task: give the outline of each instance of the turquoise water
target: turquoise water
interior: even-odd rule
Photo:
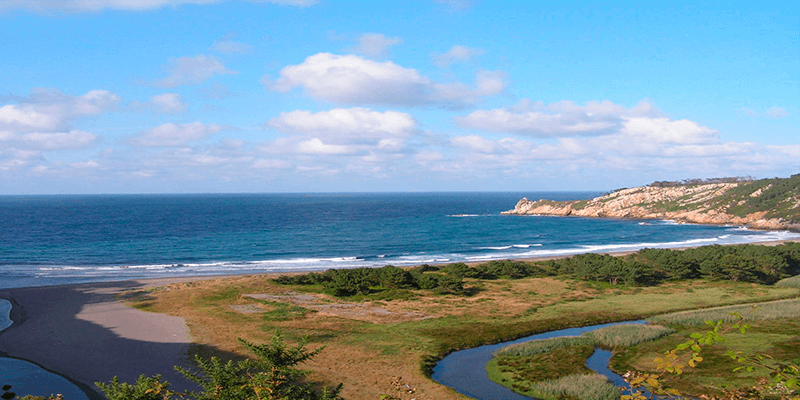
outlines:
[[[521,197],[561,200],[587,199],[600,194],[584,192],[517,192],[507,193],[288,194],[129,195],[49,196],[0,196],[0,288],[19,287],[153,277],[312,270],[469,261],[628,250],[646,247],[675,247],[691,245],[741,243],[798,237],[793,233],[752,231],[739,227],[683,225],[668,221],[648,221],[547,217],[502,216],[499,212],[511,209]]]

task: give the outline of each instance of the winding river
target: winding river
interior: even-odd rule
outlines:
[[[492,358],[494,352],[503,347],[514,344],[535,340],[566,336],[578,336],[586,332],[610,326],[625,324],[645,324],[644,320],[639,320],[565,329],[537,334],[512,341],[453,352],[438,362],[433,371],[432,379],[437,382],[446,385],[463,394],[479,400],[530,400],[531,398],[517,393],[489,379],[485,367]],[[609,369],[608,364],[611,355],[610,351],[599,349],[587,360],[587,366],[592,370],[605,376],[614,384],[621,387],[626,385],[623,378]]]
[[[69,400],[88,400],[87,395],[74,384],[62,376],[48,371],[35,364],[23,360],[6,357],[0,357],[0,385],[12,385],[11,390],[21,396],[26,395],[46,396],[59,393]],[[0,333],[13,324],[10,314],[12,306],[8,300],[0,299]]]

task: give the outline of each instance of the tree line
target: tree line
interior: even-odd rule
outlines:
[[[560,259],[532,262],[513,260],[503,260],[491,261],[473,266],[462,263],[454,263],[440,266],[424,265],[407,269],[390,266],[377,268],[333,269],[322,272],[276,278],[276,283],[290,285],[320,285],[327,294],[342,297],[398,289],[421,289],[439,293],[464,294],[464,279],[517,279],[529,277],[564,276],[586,281],[607,282],[612,285],[651,286],[666,282],[693,279],[726,280],[770,285],[784,278],[800,274],[800,243],[788,243],[777,246],[745,245],[726,246],[714,245],[682,250],[646,248],[625,256],[617,257],[606,254],[587,253]]]

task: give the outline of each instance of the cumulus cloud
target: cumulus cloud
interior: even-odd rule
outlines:
[[[87,0],[3,0],[0,4],[0,13],[11,10],[23,10],[46,14],[52,14],[58,12],[95,12],[107,9],[130,11],[138,11],[151,10],[166,7],[174,7],[186,4],[196,4],[201,5],[208,4],[223,3],[229,0]],[[318,0],[250,0],[251,3],[267,3],[292,6],[307,7],[318,3]]]
[[[298,143],[296,147],[297,147],[298,152],[306,154],[333,155],[350,154],[357,151],[352,147],[343,145],[326,144],[317,138],[312,138],[314,139],[305,140]]]
[[[402,43],[401,39],[397,37],[387,38],[384,34],[370,33],[362,35],[359,39],[359,44],[351,49],[353,52],[375,58],[383,58],[389,55],[389,47]]]
[[[206,124],[199,122],[184,124],[166,123],[136,135],[129,141],[131,145],[145,147],[168,147],[179,146],[201,139],[225,129],[225,127],[217,124]]]
[[[326,138],[335,142],[355,140],[378,140],[390,137],[406,137],[414,133],[417,128],[417,122],[410,114],[394,111],[379,112],[364,108],[354,108],[346,109],[339,108],[315,113],[302,110],[281,113],[279,117],[270,120],[267,125],[272,128],[287,133],[307,135]]]
[[[166,113],[177,113],[185,111],[187,107],[187,105],[180,94],[174,93],[165,93],[153,96],[151,99],[152,104],[160,111]]]
[[[152,96],[148,102],[144,102],[134,101],[129,104],[129,108],[136,110],[143,110],[152,109],[162,113],[178,113],[186,111],[188,105],[180,94],[176,93],[163,93],[158,95]]]
[[[55,90],[45,89],[35,89],[29,97],[23,97],[15,104],[8,104],[0,107],[0,131],[13,132],[51,131],[64,130],[76,119],[80,117],[92,116],[115,109],[120,100],[116,94],[103,90],[93,90],[79,96],[69,96]]]
[[[546,105],[541,102],[533,102],[524,99],[516,107],[485,110],[477,110],[463,117],[455,117],[456,124],[460,127],[494,132],[511,133],[535,137],[587,136],[608,134],[620,130],[627,118],[638,116],[658,116],[658,111],[649,102],[642,102],[629,109],[609,101],[589,102],[583,107],[569,101],[558,102]]]
[[[165,69],[168,75],[164,78],[151,83],[158,87],[175,87],[183,85],[198,84],[218,75],[226,75],[237,73],[228,69],[224,64],[214,57],[201,54],[193,57],[181,57],[170,59]]]
[[[98,135],[73,128],[74,122],[80,118],[95,116],[116,109],[120,99],[116,94],[102,90],[93,90],[79,96],[70,96],[55,90],[45,89],[35,89],[29,97],[17,97],[15,103],[3,105],[0,109],[0,146],[5,149],[4,156],[9,157],[2,162],[6,167],[26,165],[29,161],[41,156],[41,152],[81,149],[92,147],[102,139]]]
[[[432,56],[434,63],[438,66],[445,68],[449,67],[451,64],[459,62],[466,62],[479,55],[483,54],[483,50],[475,48],[471,48],[464,46],[456,45],[445,53],[441,54],[433,54]]]
[[[403,67],[390,61],[380,62],[365,59],[355,55],[336,55],[328,53],[320,53],[308,57],[302,64],[284,67],[280,72],[280,76],[271,86],[274,90],[286,92],[295,87],[302,87],[307,94],[316,99],[333,102],[365,105],[374,104],[411,106],[434,105],[451,108],[459,108],[476,102],[483,96],[500,94],[506,87],[503,73],[484,71],[478,75],[475,87],[470,87],[462,83],[437,83],[421,74],[417,70]]]

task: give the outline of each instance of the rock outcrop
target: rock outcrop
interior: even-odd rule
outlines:
[[[502,213],[508,215],[539,215],[649,219],[666,219],[691,223],[744,225],[752,228],[776,230],[791,229],[800,230],[800,186],[795,181],[800,182],[800,174],[780,181],[782,186],[777,186],[769,180],[670,186],[666,187],[649,186],[623,189],[589,200],[560,202],[545,200],[532,201],[526,198],[521,199],[513,209]]]

